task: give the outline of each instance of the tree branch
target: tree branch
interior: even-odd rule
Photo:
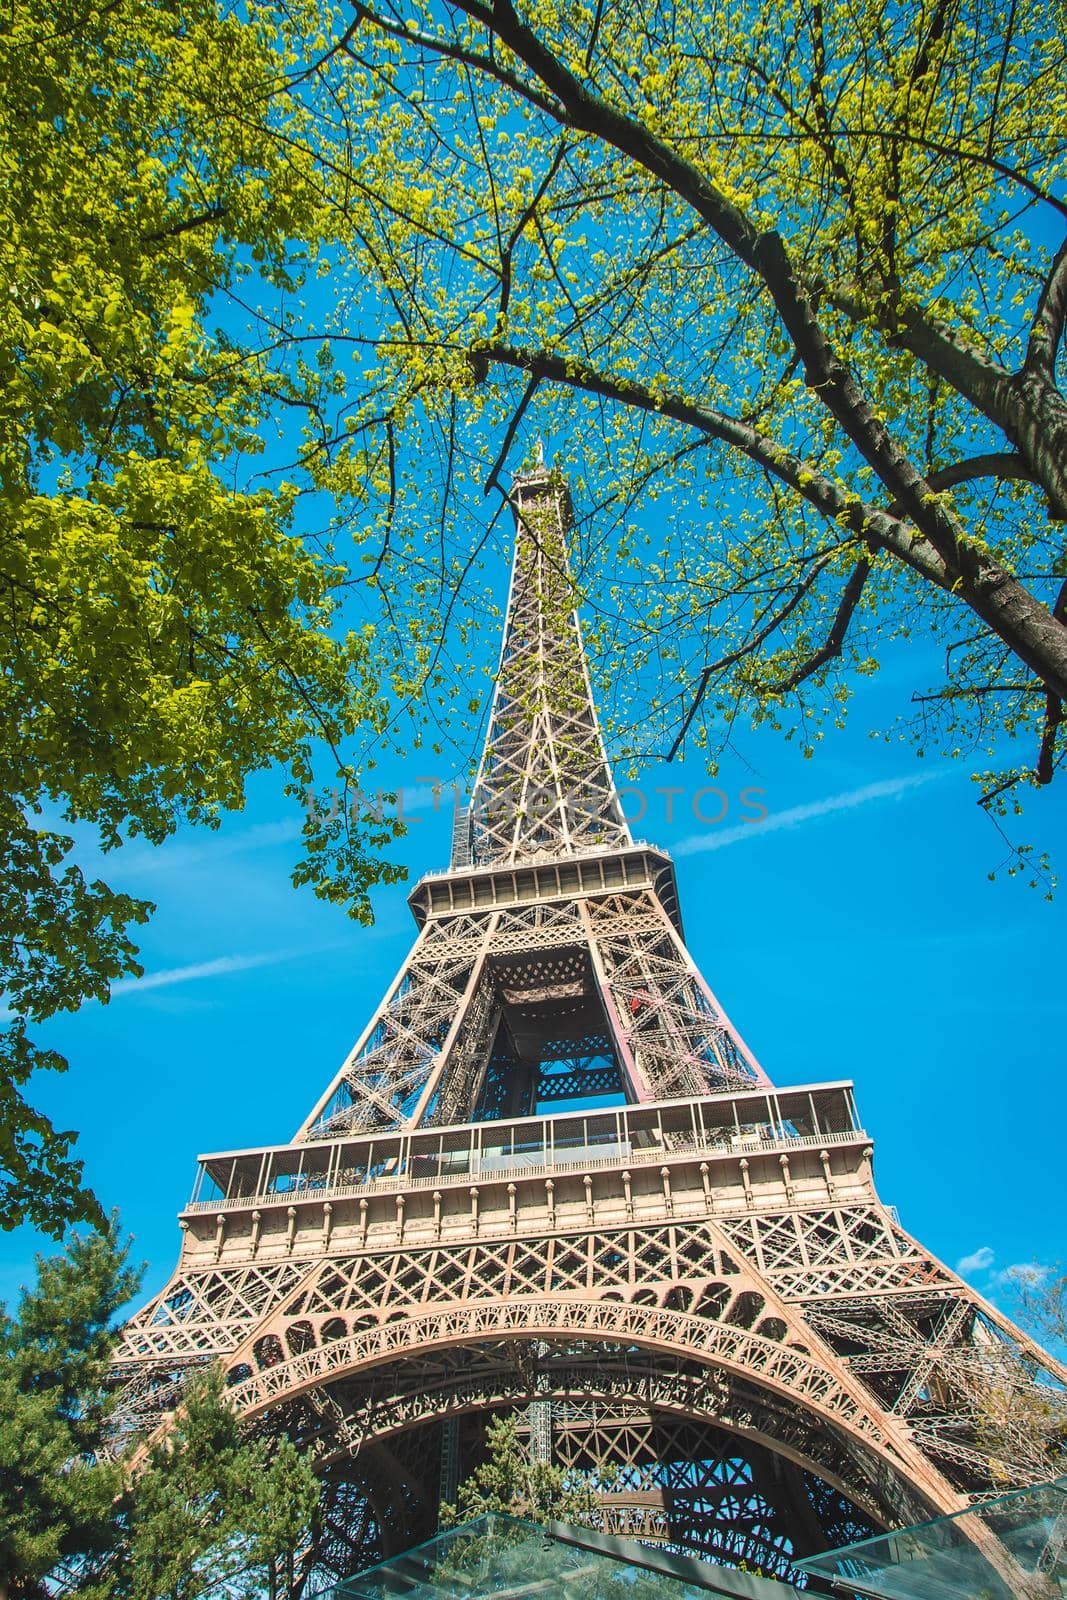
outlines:
[[[1046,695],[1044,726],[1035,769],[1037,784],[1044,786],[1052,782],[1055,768],[1055,749],[1060,727],[1064,720],[1064,700],[1049,689]],[[1053,616],[1062,620],[1067,612],[1067,580],[1062,585],[1052,610]]]
[[[562,107],[553,99],[540,93],[535,86],[526,82],[495,59],[438,37],[391,23],[358,0],[351,0],[358,22],[367,22],[381,31],[408,44],[416,44],[439,55],[458,61],[490,76],[557,120],[562,120]],[[480,21],[487,22],[485,16],[477,16],[476,7],[463,7]]]
[[[768,685],[763,692],[769,694],[783,694],[799,686],[823,666],[840,655],[848,628],[860,599],[872,565],[871,559],[865,557],[858,562],[847,582],[826,640],[809,658],[776,684]]]
[[[703,698],[710,680],[716,673],[724,671],[755,651],[791,614],[810,590],[819,574],[837,551],[831,551],[815,561],[789,598],[743,646],[703,668],[698,678],[696,693],[683,719],[681,727],[666,757],[667,764],[673,760],[681,745]]]
[[[1020,455],[1012,452],[989,452],[950,464],[927,473],[926,480],[932,491],[939,492],[962,483],[991,477],[1003,480],[1037,482],[1033,471]],[[901,507],[895,503],[888,508],[892,515],[900,515]]]
[[[142,241],[146,244],[161,242],[168,239],[175,238],[209,224],[223,219],[227,213],[227,208],[221,205],[217,205],[203,212],[169,226],[144,235]]]
[[[1067,315],[1067,237],[1058,250],[1042,288],[1030,334],[1025,367],[1051,383],[1055,383],[1055,365]]]
[[[831,518],[884,549],[969,606],[1002,642],[1056,694],[1067,698],[1067,629],[1025,585],[991,556],[917,470],[834,347],[817,314],[818,280],[805,278],[778,231],[762,231],[728,193],[666,139],[582,81],[518,13],[512,0],[454,0],[456,10],[483,26],[541,84],[545,94],[499,63],[494,53],[471,62],[562,123],[614,148],[678,197],[761,282],[804,365],[805,381],[901,509],[900,518],[880,511],[737,420],[677,396],[659,397],[643,385],[607,380],[586,363],[576,372],[574,360],[495,347],[494,359],[655,412],[668,414],[743,451]],[[1067,516],[1067,403],[1055,388],[1029,372],[1011,374],[960,345],[953,331],[936,325],[917,311],[902,313],[905,331],[885,326],[889,308],[880,311],[884,335],[919,345],[919,357],[980,408],[1015,444],[1048,495],[1055,514]],[[478,53],[423,35],[417,42],[436,53]],[[490,358],[484,346],[475,359]]]
[[[1064,719],[1063,700],[1049,691],[1046,695],[1045,719],[1042,737],[1035,769],[1035,774],[1038,784],[1044,786],[1049,784],[1053,780],[1055,761],[1055,750],[1059,729]]]
[[[991,361],[949,325],[915,305],[882,309],[854,288],[825,283],[821,286],[827,302],[857,325],[875,323],[890,341],[908,350],[960,394],[988,415],[1011,378],[1009,370]]]
[[[483,494],[488,495],[494,487],[500,488],[498,476],[522,418],[540,382],[539,377],[535,375],[530,377],[523,395],[508,424],[501,447],[483,488]]]
[[[551,351],[531,350],[499,343],[482,346],[474,355],[481,366],[498,363],[647,412],[667,416],[734,447],[799,494],[830,520],[844,519],[850,531],[892,552],[921,576],[945,589],[951,589],[957,578],[926,538],[898,517],[845,491],[836,481],[757,430],[749,423],[670,391],[652,393],[648,386],[631,379],[614,379],[585,364]]]
[[[747,423],[670,391],[655,391],[633,379],[610,378],[585,363],[550,350],[529,350],[500,343],[480,346],[474,358],[483,365],[496,362],[648,412],[669,417],[736,448],[787,485],[829,519],[838,522],[876,548],[885,549],[925,579],[957,597],[988,625],[991,631],[1056,694],[1067,700],[1067,628],[1026,586],[985,551],[961,535],[945,555],[927,534],[932,516],[941,531],[956,524],[936,496],[909,466],[913,486],[905,503],[908,521],[870,504]]]
[[[826,300],[855,323],[876,322],[889,343],[905,348],[997,427],[1016,446],[1031,469],[1033,478],[1048,496],[1053,515],[1067,518],[1067,403],[1041,364],[1042,337],[1038,334],[1038,360],[1031,365],[1029,358],[1018,373],[987,359],[944,322],[914,306],[882,311],[853,290],[826,286]],[[1067,302],[1067,266],[1062,286],[1053,273],[1045,286],[1051,293],[1049,327],[1055,324],[1056,302],[1063,301],[1060,316]]]
[[[486,24],[555,96],[569,124],[607,142],[665,184],[709,224],[740,260],[758,275],[770,293],[779,317],[805,365],[805,378],[845,433],[946,563],[952,564],[965,532],[948,509],[930,498],[929,488],[875,413],[850,371],[836,355],[816,315],[809,288],[802,281],[779,232],[760,232],[742,209],[666,141],[586,87],[517,14],[511,0],[492,0],[491,10],[477,0],[456,0],[458,9]]]

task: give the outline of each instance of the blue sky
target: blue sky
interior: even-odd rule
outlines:
[[[1000,1272],[1015,1263],[1064,1259],[1062,1063],[1067,990],[1061,979],[1067,907],[1006,878],[986,879],[1005,852],[976,804],[966,765],[918,761],[906,745],[871,741],[867,729],[886,726],[902,692],[891,671],[862,686],[845,733],[830,733],[809,762],[772,732],[739,733],[739,756],[714,780],[728,798],[727,814],[714,826],[695,820],[691,797],[706,779],[698,763],[646,771],[647,814],[634,832],[675,851],[688,943],[712,987],[776,1083],[853,1077],[862,1118],[875,1140],[879,1191],[927,1246],[997,1296]],[[106,1205],[118,1207],[147,1266],[146,1291],[164,1283],[177,1251],[176,1213],[189,1194],[197,1152],[287,1140],[330,1079],[415,935],[403,885],[376,894],[377,924],[364,930],[288,883],[301,817],[269,774],[254,783],[246,810],[215,834],[187,831],[158,850],[132,844],[107,862],[109,882],[157,901],[158,911],[141,940],[146,977],[51,1027],[46,1036],[72,1060],[68,1076],[40,1079],[36,1098],[61,1124],[77,1127],[89,1179]],[[382,783],[421,791],[416,821],[394,852],[417,874],[447,864],[450,818],[433,814],[426,778],[456,770],[421,754],[381,770]],[[38,1240],[26,1229],[1,1240],[0,1296],[31,1277]],[[1041,794],[1022,821],[1023,836],[1064,847],[1061,797]],[[749,785],[764,789],[765,824],[745,822],[739,795]],[[670,808],[656,787],[684,785]],[[722,805],[705,797],[705,815]]]

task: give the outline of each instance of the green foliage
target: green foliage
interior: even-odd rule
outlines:
[[[130,932],[152,907],[85,876],[74,859],[75,825],[107,851],[136,834],[158,844],[183,821],[216,826],[221,812],[242,808],[248,775],[279,762],[295,806],[313,781],[316,750],[338,784],[353,779],[339,746],[360,727],[381,725],[384,712],[370,634],[337,626],[344,571],[327,544],[306,542],[294,532],[294,485],[261,473],[258,488],[242,487],[262,453],[272,408],[313,409],[321,377],[303,366],[275,325],[240,310],[246,298],[292,296],[322,243],[320,196],[310,160],[298,152],[300,104],[281,95],[287,69],[265,8],[224,14],[209,0],[162,7],[139,0],[99,8],[18,0],[0,30],[0,385],[0,639],[5,667],[0,680],[0,990],[13,1023],[0,1047],[0,1227],[28,1220],[58,1236],[71,1219],[103,1220],[64,1133],[30,1107],[22,1093],[34,1069],[63,1070],[62,1058],[33,1044],[26,1027],[108,993],[113,979],[140,971]],[[368,885],[398,875],[376,852],[393,831],[307,817],[302,878],[366,919]]]
[[[153,1446],[131,1481],[107,1453],[107,1433],[116,1393],[105,1388],[115,1317],[140,1283],[113,1224],[86,1237],[71,1234],[64,1254],[38,1262],[38,1284],[23,1294],[15,1316],[0,1315],[0,1590],[13,1600],[44,1600],[57,1573],[90,1600],[197,1600],[221,1587],[228,1595],[285,1594],[293,1590],[297,1556],[319,1501],[315,1473],[290,1442],[242,1439],[235,1415],[225,1403],[222,1373],[213,1369],[187,1384],[182,1408],[164,1442]]]
[[[298,1550],[305,1539],[318,1502],[318,1486],[310,1464],[288,1439],[243,1440],[235,1414],[225,1403],[222,1373],[214,1368],[204,1378],[187,1386],[181,1409],[165,1440],[153,1447],[120,1511],[121,1530],[113,1555],[93,1587],[93,1600],[194,1600],[219,1590],[229,1596],[286,1594],[293,1589]]]
[[[589,514],[575,553],[579,595],[591,614],[597,680],[623,660],[610,720],[625,756],[670,756],[686,742],[714,763],[743,712],[814,749],[845,716],[853,684],[894,654],[915,696],[902,731],[926,750],[972,759],[993,814],[1061,771],[1067,674],[1067,400],[1064,395],[1067,27],[1023,26],[1012,0],[912,0],[895,8],[757,0],[701,8],[657,0],[613,7],[503,0],[323,7],[317,0],[219,10],[212,0],[124,0],[100,10],[19,0],[0,34],[0,383],[1,876],[0,981],[14,1023],[0,1058],[0,1225],[100,1217],[63,1132],[27,1103],[32,1071],[63,1064],[32,1041],[33,1027],[138,970],[132,932],[152,909],[78,869],[74,841],[94,832],[105,850],[241,808],[248,775],[279,762],[294,802],[318,788],[295,878],[365,918],[368,886],[401,875],[379,853],[397,829],[350,806],[375,745],[394,740],[397,707],[425,704],[413,745],[443,749],[433,723],[474,731],[482,695],[466,664],[499,609],[498,554],[504,473],[540,431]],[[333,522],[314,539],[299,534],[298,509],[334,505]],[[347,629],[341,601],[360,607],[360,628]]]
[[[553,1463],[531,1458],[519,1439],[516,1418],[504,1415],[492,1418],[485,1429],[486,1458],[459,1488],[456,1505],[441,1505],[441,1525],[446,1528],[491,1513],[510,1515],[528,1522],[545,1523],[554,1520],[591,1523],[599,1522],[595,1492],[586,1480]]]
[[[481,548],[493,541],[505,471],[542,432],[590,513],[576,561],[602,672],[627,663],[614,734],[635,755],[670,755],[683,739],[714,761],[743,714],[798,739],[807,755],[844,718],[853,683],[891,660],[913,693],[902,730],[924,750],[973,759],[991,813],[1060,772],[1067,677],[1066,420],[1062,334],[1067,297],[1063,164],[1067,149],[1067,37],[1061,3],[1031,26],[1009,0],[911,0],[895,7],[764,0],[695,6],[660,0],[610,7],[542,0],[382,3],[306,24],[307,95],[320,114],[305,129],[347,242],[324,335],[336,339],[336,419],[312,465],[318,482],[341,499],[358,492],[376,509],[377,544],[363,553],[401,654],[434,692],[457,635],[426,627],[427,600],[446,618],[485,614],[477,577]],[[466,707],[470,684],[445,670],[441,693]]]
[[[45,1596],[44,1577],[58,1566],[95,1561],[112,1546],[114,1500],[122,1484],[119,1469],[97,1457],[109,1407],[105,1386],[112,1318],[136,1290],[140,1275],[127,1265],[127,1252],[113,1226],[88,1237],[71,1236],[65,1255],[38,1262],[38,1282],[32,1290],[24,1290],[14,1317],[0,1312],[0,1588],[14,1600]]]

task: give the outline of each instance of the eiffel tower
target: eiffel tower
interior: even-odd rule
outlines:
[[[191,1368],[223,1362],[233,1406],[258,1429],[285,1434],[313,1453],[324,1489],[320,1525],[304,1568],[318,1582],[346,1575],[433,1533],[439,1507],[480,1457],[487,1417],[511,1412],[530,1451],[584,1475],[597,1487],[605,1529],[787,1578],[794,1559],[1049,1476],[1024,1420],[1036,1400],[1061,1406],[1067,1373],[906,1233],[873,1188],[872,1149],[846,1080],[774,1088],[732,1025],[687,951],[671,858],[632,836],[615,791],[593,701],[567,554],[573,511],[562,479],[541,467],[514,482],[515,550],[496,694],[470,806],[458,814],[450,870],[422,878],[409,897],[418,935],[402,968],[349,1056],[290,1143],[203,1156],[193,1197],[180,1216],[181,1257],[170,1283],[125,1326],[117,1358],[121,1427],[132,1434],[164,1423]]]

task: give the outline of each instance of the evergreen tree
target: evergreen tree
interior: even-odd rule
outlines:
[[[119,1532],[110,1561],[94,1587],[101,1600],[196,1600],[211,1594],[285,1596],[296,1589],[297,1557],[318,1503],[318,1485],[311,1466],[289,1440],[243,1439],[237,1417],[225,1402],[222,1372],[213,1368],[189,1388],[181,1410],[166,1438],[151,1448],[145,1468],[137,1474],[118,1513]]]
[[[153,1445],[132,1475],[105,1450],[111,1401],[106,1385],[114,1316],[135,1292],[141,1275],[130,1267],[114,1221],[104,1233],[70,1237],[65,1253],[38,1263],[38,1284],[22,1294],[16,1315],[0,1314],[0,1600],[45,1600],[58,1574],[87,1600],[196,1600],[219,1592],[279,1599],[299,1589],[298,1554],[317,1506],[318,1488],[312,1468],[290,1442],[242,1438],[237,1418],[226,1403],[222,1373],[213,1368],[191,1384],[167,1438]]]
[[[105,1233],[72,1237],[64,1254],[38,1262],[37,1286],[23,1291],[15,1316],[0,1312],[0,1594],[14,1600],[45,1595],[44,1578],[58,1566],[94,1560],[110,1547],[113,1537],[113,1503],[121,1485],[120,1471],[98,1454],[109,1407],[105,1384],[113,1316],[136,1290],[140,1275],[127,1264],[128,1249],[113,1224]]]

